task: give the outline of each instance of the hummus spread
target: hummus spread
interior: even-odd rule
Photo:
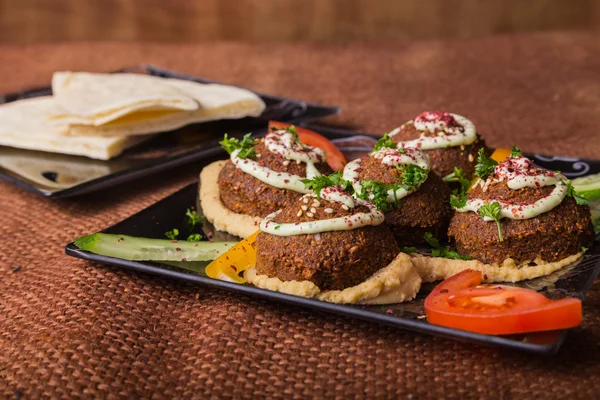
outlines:
[[[218,176],[227,160],[222,160],[211,163],[202,170],[200,174],[200,183],[199,196],[202,209],[204,215],[214,226],[218,230],[227,232],[233,235],[245,238],[257,231],[261,218],[234,212],[225,207],[221,201],[218,183]]]
[[[502,264],[486,264],[477,260],[458,260],[445,258],[424,256],[416,254],[412,258],[412,263],[424,282],[432,282],[446,279],[466,269],[472,269],[481,271],[483,275],[483,282],[489,283],[498,282],[516,282],[536,278],[542,276],[548,275],[556,271],[579,262],[583,255],[581,252],[576,254],[555,262],[547,262],[540,259],[536,259],[531,263],[518,264],[511,258],[506,259]]]
[[[401,252],[389,265],[379,270],[365,281],[355,286],[340,290],[321,291],[315,284],[309,281],[282,281],[278,278],[264,275],[258,275],[255,268],[251,268],[245,271],[244,276],[249,283],[261,288],[293,295],[312,298],[334,303],[345,304],[388,304],[397,303],[414,299],[420,288],[421,279],[414,268],[410,257]]]

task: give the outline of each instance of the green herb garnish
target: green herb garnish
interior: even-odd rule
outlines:
[[[463,192],[459,192],[455,189],[450,196],[450,205],[455,209],[459,209],[465,207],[467,203],[467,197],[465,193]]]
[[[186,212],[187,222],[187,224],[190,230],[191,230],[199,223],[205,222],[207,220],[205,216],[201,216],[195,211],[188,208]]]
[[[466,193],[470,187],[472,182],[469,178],[465,176],[464,171],[460,168],[455,167],[453,172],[442,179],[446,182],[458,182],[460,185],[460,193]]]
[[[337,171],[329,175],[318,175],[311,179],[300,179],[307,189],[312,190],[317,196],[320,200],[320,197],[321,190],[327,187],[334,186],[340,186],[342,190],[351,194],[353,193],[352,182],[347,180],[343,179],[341,171]]]
[[[409,255],[417,252],[417,249],[414,247],[401,247],[401,252],[402,252]]]
[[[431,252],[431,256],[435,257],[439,257],[453,259],[465,260],[469,260],[472,258],[468,256],[462,256],[457,252],[441,245],[438,239],[433,236],[431,232],[426,232],[424,236],[425,241],[434,249]]]
[[[577,204],[580,205],[584,205],[588,204],[588,200],[577,193],[574,188],[570,180],[569,180],[565,182],[562,182],[562,184],[567,186],[567,191],[566,196],[574,198]]]
[[[179,234],[179,230],[175,228],[173,230],[165,232],[165,236],[170,239],[172,240],[176,240]]]
[[[522,157],[522,153],[520,149],[516,146],[513,146],[511,152],[509,156],[509,158],[517,158]]]
[[[238,152],[237,157],[242,158],[246,158],[253,157],[257,154],[254,151],[254,146],[256,145],[256,141],[251,137],[251,133],[246,133],[248,134],[244,135],[241,141],[236,138],[229,138],[227,134],[224,135],[224,139],[218,143],[230,154],[239,149],[240,149],[239,154]]]
[[[502,242],[503,240],[500,221],[501,205],[497,202],[491,202],[479,207],[478,212],[480,216],[489,218],[496,222],[497,225],[499,241]]]
[[[377,210],[385,212],[390,210],[400,201],[396,197],[396,191],[404,186],[400,184],[385,184],[381,182],[369,180],[363,180],[361,183],[362,189],[360,193],[356,193],[356,196],[361,199],[370,201],[376,206]],[[393,204],[389,202],[388,194],[389,190],[392,190],[394,195],[394,200]]]
[[[586,253],[589,249],[586,247],[582,246],[581,248],[581,252],[584,253]]]
[[[475,175],[481,179],[485,179],[493,172],[495,168],[498,164],[498,162],[494,160],[490,157],[486,156],[483,148],[481,148],[478,153],[477,164],[475,167]]]
[[[202,241],[202,235],[198,233],[196,233],[188,236],[187,241],[190,242],[197,242]]]
[[[396,168],[401,172],[402,186],[407,190],[413,189],[418,186],[427,179],[430,170],[422,168],[417,165],[413,164],[406,165],[401,165]]]
[[[390,138],[387,132],[378,140],[373,149],[373,153],[383,148],[396,148],[396,144],[393,141],[391,137]]]

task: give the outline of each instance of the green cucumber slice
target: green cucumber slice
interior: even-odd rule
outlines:
[[[579,178],[573,179],[571,183],[578,194],[588,200],[600,199],[600,174],[591,175]]]
[[[96,233],[75,239],[74,242],[79,248],[96,254],[128,260],[145,261],[206,261],[213,260],[234,246],[238,242],[193,242],[144,238],[112,234]]]

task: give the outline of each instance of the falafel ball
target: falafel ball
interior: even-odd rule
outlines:
[[[303,194],[292,190],[276,188],[250,175],[245,173],[234,165],[229,159],[220,172],[218,178],[221,201],[227,208],[237,213],[260,217],[264,217],[284,207],[302,196]],[[260,139],[253,149],[256,155],[253,159],[263,166],[278,172],[285,172],[303,177],[306,177],[306,164],[288,160],[280,155],[269,151],[264,144],[264,139]],[[326,175],[334,171],[324,162],[314,165],[320,172]]]
[[[389,227],[400,246],[411,246],[425,243],[424,236],[426,232],[431,232],[435,237],[446,238],[447,230],[452,211],[449,204],[450,190],[443,180],[434,173],[430,172],[427,178],[416,191],[403,198],[389,211],[385,212],[385,223]],[[394,166],[386,165],[376,158],[367,156],[361,159],[359,181],[368,180],[380,182],[388,185],[402,183],[402,171]]]
[[[464,256],[468,256],[486,263],[494,263],[501,264],[506,258],[511,258],[519,263],[530,262],[540,257],[547,262],[557,261],[580,252],[582,247],[589,247],[595,238],[589,207],[585,205],[578,205],[572,197],[565,197],[561,203],[551,210],[529,219],[514,219],[504,218],[500,220],[503,241],[499,241],[497,226],[494,221],[484,221],[482,217],[474,212],[457,212],[451,220],[448,233],[450,239],[456,242],[457,251]],[[481,185],[474,185],[467,198],[494,201],[500,200],[517,204],[532,203],[549,195],[555,186],[537,187],[527,187],[516,190],[510,189],[505,181],[492,181],[484,191]]]
[[[454,172],[454,167],[462,169],[466,177],[472,179],[474,176],[479,149],[483,148],[486,155],[490,155],[492,152],[486,145],[484,141],[478,133],[477,138],[473,143],[466,145],[438,148],[439,149],[422,150],[430,159],[432,171],[438,174],[442,178]],[[438,129],[431,131],[427,130],[423,131],[419,130],[415,127],[414,122],[410,121],[400,127],[398,131],[391,136],[393,142],[397,144],[403,142],[416,139],[423,137],[436,137],[440,135],[445,135],[444,131]],[[439,113],[445,115],[449,113]]]
[[[279,278],[283,281],[311,281],[322,290],[340,290],[360,284],[380,269],[386,267],[400,251],[391,232],[384,223],[374,226],[364,226],[353,229],[287,236],[278,236],[263,232],[258,235],[256,241],[257,256],[256,265],[257,273]],[[349,216],[360,212],[369,213],[367,206],[357,204],[355,208],[345,209],[341,203],[322,200],[307,195],[282,210],[273,220],[277,223],[297,223]],[[302,200],[311,199],[306,203]],[[311,212],[313,207],[315,212]]]

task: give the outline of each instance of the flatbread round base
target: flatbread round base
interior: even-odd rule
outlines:
[[[218,183],[218,175],[227,160],[222,160],[211,163],[202,170],[200,174],[200,182],[199,197],[202,210],[204,215],[214,226],[218,230],[227,232],[233,235],[245,238],[257,231],[261,218],[243,214],[236,213],[227,208],[221,201]]]
[[[512,259],[506,259],[501,265],[495,264],[485,264],[477,260],[459,260],[436,257],[432,257],[417,255],[412,256],[412,263],[424,282],[432,282],[446,279],[466,269],[474,269],[482,272],[483,278],[483,282],[489,283],[500,282],[516,282],[535,278],[548,275],[556,271],[579,262],[583,254],[582,252],[576,254],[555,262],[546,262],[540,259],[536,259],[533,263],[522,264],[518,264]]]
[[[393,304],[414,299],[421,286],[421,279],[414,268],[409,256],[401,252],[389,265],[379,270],[369,278],[358,285],[341,290],[322,291],[313,283],[309,281],[282,281],[278,278],[265,275],[258,275],[255,268],[251,268],[245,271],[244,276],[247,281],[255,286],[270,290],[305,297],[314,298],[324,301],[341,304]]]

